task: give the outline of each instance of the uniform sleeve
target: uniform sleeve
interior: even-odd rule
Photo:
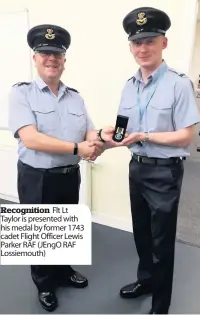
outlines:
[[[13,134],[15,138],[19,138],[18,131],[21,128],[25,126],[32,125],[36,125],[36,122],[35,117],[29,106],[28,102],[26,98],[25,91],[22,86],[14,86],[11,91],[9,97],[9,128]]]
[[[95,127],[90,117],[88,115],[87,118],[87,131],[90,131],[95,129]]]
[[[93,121],[91,119],[89,114],[88,113],[86,106],[84,104],[86,116],[86,124],[87,132],[95,129],[95,127]]]
[[[127,81],[126,83],[123,87],[121,91],[119,103],[117,113],[117,115],[120,115],[123,102],[124,98],[125,91],[127,87]]]
[[[200,115],[197,106],[196,102],[193,88],[191,82],[188,78],[183,78],[177,82],[175,86],[175,102],[173,110],[173,118],[175,129],[178,130],[197,124],[200,120]]]

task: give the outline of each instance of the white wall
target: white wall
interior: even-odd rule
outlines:
[[[197,88],[199,75],[200,75],[200,22],[199,20],[196,26],[195,39],[194,47],[193,51],[191,64],[190,75],[195,85],[195,88]]]
[[[38,2],[29,0],[7,0],[1,2],[0,11],[12,10],[27,7],[30,13],[30,26],[47,23],[57,24],[68,29],[72,36],[72,44],[68,52],[66,70],[63,76],[63,81],[70,86],[78,89],[84,98],[89,111],[97,127],[115,124],[116,114],[121,92],[126,80],[134,74],[137,68],[129,51],[127,37],[122,28],[122,20],[129,11],[139,6],[154,6],[164,10],[170,15],[172,22],[172,28],[168,31],[169,47],[164,55],[169,65],[186,72],[189,71],[195,24],[197,5],[197,0],[145,0],[108,1],[80,0],[45,0]],[[128,188],[128,165],[130,154],[126,148],[108,150],[93,167],[93,185],[92,189],[93,203],[93,211],[107,215],[129,220],[130,216]],[[18,46],[12,49],[20,49]]]

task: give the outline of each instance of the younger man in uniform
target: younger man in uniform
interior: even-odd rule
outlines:
[[[173,280],[174,254],[178,207],[184,170],[183,161],[189,154],[188,147],[193,138],[195,124],[199,122],[199,116],[195,101],[192,84],[186,76],[178,73],[174,70],[170,69],[162,57],[162,52],[167,46],[168,41],[165,35],[171,24],[170,18],[165,12],[151,7],[141,7],[130,12],[123,20],[123,26],[130,42],[130,51],[140,67],[138,71],[126,84],[123,91],[118,113],[129,117],[128,130],[129,135],[122,143],[128,146],[132,154],[129,170],[130,196],[134,238],[139,258],[139,262],[137,274],[137,281],[127,285],[120,290],[121,296],[135,298],[144,294],[153,293],[152,308],[149,313],[167,314],[170,306]]]

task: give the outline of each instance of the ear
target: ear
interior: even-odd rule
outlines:
[[[132,48],[133,50],[132,43],[130,40],[129,44],[129,48],[131,53],[133,53]]]
[[[65,70],[66,58],[64,60],[64,65],[63,69]]]
[[[163,44],[163,49],[167,48],[168,44],[168,38],[164,37]]]
[[[36,56],[37,55],[33,54],[33,57],[32,57],[35,62],[36,60]]]

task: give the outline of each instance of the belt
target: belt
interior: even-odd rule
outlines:
[[[20,160],[18,160],[18,165],[21,167],[30,169],[34,170],[38,170],[44,172],[52,173],[57,174],[63,174],[77,172],[77,171],[80,167],[79,164],[69,165],[60,167],[56,167],[48,169],[42,168],[35,168],[29,165],[24,163]]]
[[[39,168],[36,169],[38,170],[54,174],[62,174],[73,173],[78,172],[76,171],[80,168],[79,164],[74,164],[76,165],[68,165],[64,167],[57,167],[49,169]]]
[[[163,159],[161,158],[151,158],[144,156],[140,156],[133,153],[132,156],[133,159],[140,163],[146,164],[157,165],[163,166],[168,165],[176,164],[187,158],[183,157],[175,157]]]

